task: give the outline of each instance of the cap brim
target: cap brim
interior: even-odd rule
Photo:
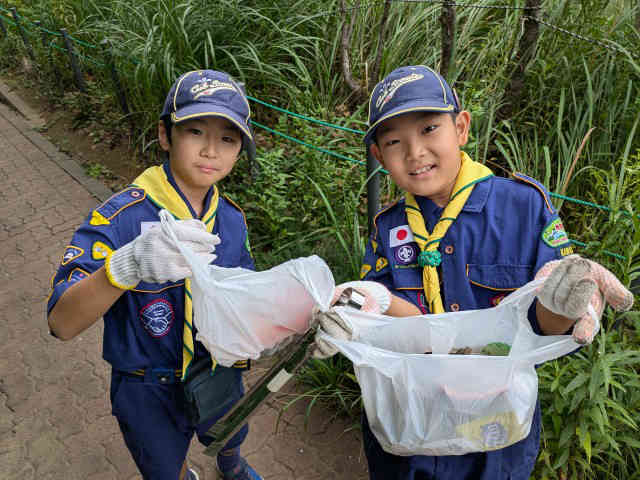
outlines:
[[[177,124],[191,119],[207,117],[218,117],[227,119],[241,131],[250,143],[256,144],[251,132],[247,127],[245,120],[226,107],[208,103],[201,103],[187,106],[171,114],[171,119],[172,123]]]
[[[455,106],[442,104],[438,105],[427,104],[423,101],[413,101],[404,103],[393,109],[388,112],[369,127],[364,138],[365,145],[368,146],[374,143],[373,138],[378,127],[383,121],[403,114],[415,112],[423,112],[446,113],[456,112]]]

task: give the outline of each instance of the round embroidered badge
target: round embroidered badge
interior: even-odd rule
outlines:
[[[161,337],[167,334],[169,331],[173,322],[174,316],[173,308],[167,300],[161,299],[155,299],[140,310],[140,319],[145,329],[152,337]]]
[[[411,245],[406,244],[396,248],[394,254],[397,262],[403,264],[408,264],[412,262],[416,257],[416,248]]]

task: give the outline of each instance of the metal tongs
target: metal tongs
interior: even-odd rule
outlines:
[[[220,419],[209,429],[206,435],[213,438],[212,443],[205,449],[204,453],[209,456],[215,457],[231,438],[246,422],[257,411],[257,407],[267,400],[271,394],[279,391],[293,376],[298,369],[307,362],[313,351],[313,346],[316,332],[316,328],[312,327],[296,342],[289,346],[284,352],[280,360],[254,384],[250,390]],[[334,305],[361,309],[366,298],[349,286],[343,291]]]

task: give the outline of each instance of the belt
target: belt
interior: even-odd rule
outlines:
[[[147,369],[140,369],[129,372],[127,371],[114,370],[124,376],[135,379],[138,381],[146,383],[166,384],[171,384],[179,382],[182,374],[181,369],[159,368],[151,368]]]
[[[119,373],[119,374],[145,383],[168,384],[178,383],[182,375],[182,369],[160,368],[149,368],[147,369],[139,369],[131,371],[114,370]],[[232,367],[246,370],[250,369],[250,360],[242,360],[237,362]]]

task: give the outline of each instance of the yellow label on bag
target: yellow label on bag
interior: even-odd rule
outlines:
[[[526,432],[525,426],[519,423],[517,418],[513,411],[488,416],[460,425],[456,427],[456,432],[460,435],[474,443],[482,446],[483,451],[498,450],[517,442],[523,438]]]

